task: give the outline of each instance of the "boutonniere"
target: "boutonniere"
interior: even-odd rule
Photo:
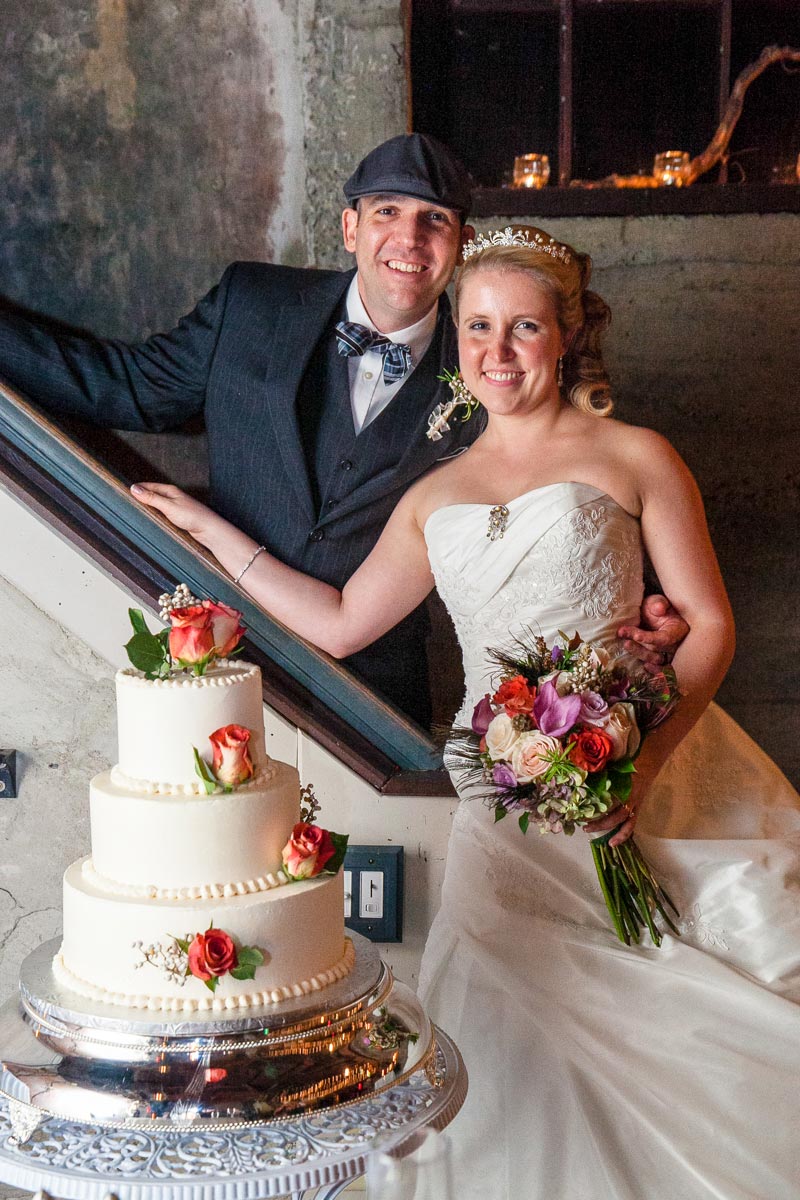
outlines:
[[[467,411],[456,418],[462,423],[468,420],[479,405],[479,401],[469,391],[458,369],[446,371],[437,378],[449,384],[453,399],[445,403],[437,405],[428,417],[427,438],[432,441],[442,440],[443,434],[450,431],[450,420],[461,406]]]

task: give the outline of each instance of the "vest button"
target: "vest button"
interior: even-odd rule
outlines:
[[[353,467],[352,461],[345,459],[340,462],[340,468],[345,471],[350,471]]]
[[[329,509],[333,509],[337,505],[338,501],[335,499],[331,499],[327,501],[326,506]]]
[[[313,529],[309,534],[309,541],[314,542],[320,542],[324,539],[325,535],[324,531],[320,529]]]

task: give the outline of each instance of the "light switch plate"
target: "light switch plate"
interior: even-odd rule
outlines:
[[[344,865],[346,886],[345,890],[349,895],[349,915],[347,902],[345,910],[345,925],[372,940],[379,942],[402,942],[403,890],[403,848],[395,846],[351,846],[347,849]]]

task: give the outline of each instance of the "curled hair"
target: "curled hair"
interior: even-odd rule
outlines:
[[[457,314],[464,280],[481,270],[523,271],[537,282],[553,299],[560,331],[568,344],[563,357],[563,389],[571,404],[581,411],[598,416],[609,416],[613,407],[609,378],[601,350],[601,336],[610,323],[610,308],[598,294],[588,289],[592,268],[591,258],[564,244],[571,261],[565,262],[544,252],[537,252],[524,246],[494,245],[470,256],[459,269],[455,286],[455,309]],[[514,232],[526,233],[531,241],[537,233],[549,243],[550,235],[533,227],[513,226]]]

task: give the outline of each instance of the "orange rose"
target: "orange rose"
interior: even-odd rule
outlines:
[[[282,853],[284,867],[287,873],[295,879],[306,879],[314,877],[322,871],[325,865],[335,852],[335,847],[328,831],[317,826],[301,822],[295,825],[291,836]]]
[[[494,705],[504,706],[506,714],[511,717],[522,714],[527,714],[531,712],[536,696],[536,688],[529,685],[523,675],[517,675],[511,679],[504,681],[492,698]]]
[[[569,749],[569,758],[575,765],[589,773],[597,772],[603,769],[610,757],[613,747],[612,739],[603,731],[594,727],[581,729],[577,734],[573,743]]]
[[[231,724],[214,731],[209,737],[213,751],[213,770],[218,781],[227,786],[236,786],[253,777],[254,769],[249,753],[250,730],[244,727]]]
[[[210,928],[203,934],[197,933],[189,947],[188,953],[189,967],[191,974],[205,982],[214,977],[218,977],[237,967],[238,963],[237,952],[231,936],[221,930]]]
[[[231,653],[238,644],[245,631],[245,627],[241,622],[242,613],[222,603],[215,602],[207,599],[202,602],[202,607],[210,616],[213,639],[213,657],[225,657]]]
[[[184,667],[192,667],[204,665],[213,653],[214,643],[211,615],[199,604],[173,610],[170,615],[172,625],[169,636],[169,651],[172,658]]]

